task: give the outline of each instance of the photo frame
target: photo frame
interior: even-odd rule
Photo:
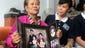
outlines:
[[[22,36],[21,37],[22,39],[20,44],[21,46],[21,48],[50,48],[49,39],[47,31],[48,33],[48,27],[44,26],[34,25],[25,24],[21,24],[21,32]]]
[[[58,27],[56,21],[54,22],[53,23],[49,25],[48,29],[49,33],[49,37],[51,38],[49,38],[50,48],[61,48],[59,37],[58,39],[56,34],[58,29]]]

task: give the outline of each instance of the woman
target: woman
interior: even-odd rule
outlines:
[[[46,18],[45,22],[48,24],[50,24],[56,21],[58,30],[57,29],[56,35],[60,40],[60,45],[63,46],[65,47],[63,48],[72,48],[73,42],[73,37],[74,39],[73,34],[72,27],[73,29],[72,21],[69,17],[68,19],[67,13],[72,6],[72,0],[59,0],[58,7],[57,5],[57,10],[55,15],[50,15]]]
[[[24,5],[26,12],[27,10],[28,15],[20,16],[19,19],[20,24],[21,23],[32,24],[36,25],[47,26],[47,24],[40,20],[37,15],[39,13],[40,5],[40,1],[38,0],[25,0],[25,7]],[[7,41],[7,45],[11,48],[16,48],[18,42],[19,43],[20,42],[20,38],[21,38],[18,33],[16,27],[17,27],[15,22],[11,30],[9,37],[8,36],[6,43]]]
[[[77,43],[76,46],[78,48],[85,48],[85,0],[80,0],[82,1],[78,4],[81,4],[81,8],[79,9],[81,12],[81,14],[76,17],[75,17],[73,21],[74,21],[74,25],[75,33],[76,38],[75,38]]]
[[[46,45],[44,37],[42,33],[39,33],[38,36],[37,40],[38,44],[38,47],[41,48],[46,48],[45,45]]]
[[[72,19],[76,18],[74,17],[80,14],[80,12],[76,10],[76,0],[72,0],[72,6],[69,12],[68,13],[69,17]]]

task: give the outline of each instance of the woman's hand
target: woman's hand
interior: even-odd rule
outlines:
[[[58,29],[56,33],[57,38],[59,38],[59,40],[62,36],[62,30]]]
[[[4,45],[0,45],[0,48],[4,48]]]
[[[64,48],[72,48],[73,47],[74,39],[68,39],[68,41]]]
[[[67,45],[63,48],[73,48],[69,45]]]
[[[11,35],[12,39],[12,43],[15,44],[19,43],[20,42],[20,38],[21,38],[18,32],[16,31]]]

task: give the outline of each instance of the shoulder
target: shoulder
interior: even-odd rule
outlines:
[[[44,21],[40,20],[41,26],[48,26]]]
[[[28,17],[27,15],[22,15],[24,16],[20,16],[19,19],[20,22],[27,22],[25,21],[29,18]]]
[[[82,15],[80,14],[78,15],[73,19],[77,19],[82,17]]]
[[[55,17],[55,15],[48,15],[47,18],[51,18]]]
[[[66,23],[71,26],[73,24],[73,20],[69,18],[68,19]]]
[[[48,25],[52,23],[54,20],[55,22],[55,15],[48,15],[46,19],[45,18],[45,23],[49,24]]]
[[[27,18],[27,15],[22,15],[24,16],[20,16],[19,19],[22,19]]]
[[[76,16],[73,20],[75,22],[76,21],[77,22],[82,20],[82,15],[80,14]]]
[[[67,22],[70,22],[70,24],[73,20],[69,18],[68,18]]]

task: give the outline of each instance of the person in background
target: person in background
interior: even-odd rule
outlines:
[[[83,0],[79,0],[77,7],[76,5],[76,10],[80,11],[81,13],[82,7],[81,9]]]
[[[40,1],[38,0],[25,0],[25,5],[24,3],[25,7],[26,12],[27,10],[27,15],[21,16],[19,18],[19,22],[22,23],[31,24],[44,26],[48,26],[46,23],[38,18],[37,19],[40,7]],[[16,48],[18,43],[20,42],[20,39],[21,37],[17,31],[17,27],[16,22],[15,22],[12,28],[6,41],[7,45],[11,48]]]
[[[75,38],[75,39],[77,43],[76,44],[76,48],[85,48],[85,0],[81,0],[79,4],[81,4],[81,6],[79,10],[81,11],[81,14],[80,14],[73,19],[74,25]]]
[[[78,15],[80,14],[80,11],[77,11],[76,6],[76,1],[74,0],[72,0],[72,6],[68,13],[69,17],[72,19],[73,19]]]
[[[55,28],[56,27],[52,26],[50,28],[50,35],[51,37],[55,37],[56,32],[55,34]]]
[[[56,21],[57,25],[57,29],[58,27],[56,34],[56,35],[60,40],[60,45],[64,47],[65,48],[72,48],[74,40],[73,26],[73,23],[71,19],[69,17],[68,19],[67,12],[69,12],[69,10],[72,6],[72,0],[59,0],[58,7],[57,5],[57,10],[55,14],[56,15],[51,15],[47,16],[46,20],[44,21],[49,25]]]
[[[33,38],[36,38],[36,34],[35,36],[34,31],[33,29],[30,29],[30,34],[28,40],[29,38],[27,45],[27,47],[31,48],[34,47],[33,40]]]
[[[42,33],[39,33],[38,36],[37,40],[38,44],[37,42],[38,45],[38,48],[46,48],[46,45],[44,37]]]
[[[33,44],[33,47],[36,48],[37,48],[37,38],[35,37],[33,37],[33,42],[32,40]]]

